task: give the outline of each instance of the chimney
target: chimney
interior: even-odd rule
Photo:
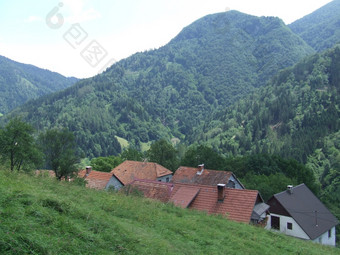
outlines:
[[[88,176],[92,170],[92,167],[90,166],[86,166],[86,176]]]
[[[293,185],[287,185],[287,191],[289,194],[293,194]]]
[[[201,175],[203,173],[204,169],[204,164],[200,164],[199,166],[198,164],[198,168],[197,175]]]
[[[226,184],[219,184],[217,185],[218,195],[218,202],[223,202],[223,201],[225,197],[225,190]]]

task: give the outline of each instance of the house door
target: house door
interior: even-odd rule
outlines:
[[[280,230],[280,217],[275,216],[271,216],[271,228],[274,229]]]

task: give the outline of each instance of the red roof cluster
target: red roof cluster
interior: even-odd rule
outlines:
[[[204,211],[210,214],[221,214],[234,221],[249,223],[251,219],[252,213],[256,204],[263,201],[259,195],[258,191],[254,190],[224,188],[224,193],[225,197],[222,201],[218,201],[218,190],[217,186],[200,185],[196,184],[173,183],[169,183],[141,180],[136,180],[128,185],[131,188],[135,188],[143,193],[145,197],[159,200],[163,202],[172,202],[177,206]]]
[[[156,163],[148,162],[141,162],[127,160],[112,170],[111,173],[115,175],[123,185],[127,185],[136,179],[153,180],[157,180],[157,178],[168,175],[172,175],[172,172],[164,167]]]
[[[173,176],[172,181],[173,182],[187,183],[216,186],[217,184],[222,183],[227,184],[230,178],[233,174],[232,172],[225,171],[211,170],[205,169],[200,173],[202,174],[196,174],[200,171],[199,170],[198,168],[189,167],[185,167],[181,166],[176,171]]]

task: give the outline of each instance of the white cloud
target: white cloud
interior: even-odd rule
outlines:
[[[76,23],[80,23],[88,21],[92,21],[97,19],[101,17],[101,16],[100,12],[99,12],[93,8],[89,8],[85,6],[87,1],[83,0],[64,0],[65,6],[68,10],[70,14],[65,17],[65,21],[71,24]]]
[[[43,20],[41,17],[37,16],[30,16],[24,21],[27,23],[35,22],[39,22]]]

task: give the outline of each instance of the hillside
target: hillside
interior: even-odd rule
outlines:
[[[296,21],[289,25],[293,32],[299,35],[311,46],[317,51],[321,51],[334,46],[335,44],[340,42],[340,0],[335,0],[312,13]]]
[[[75,78],[67,78],[59,74],[30,65],[19,63],[11,60],[0,55],[0,115],[7,113],[17,107],[32,99],[67,88],[74,84],[78,80]]]
[[[194,134],[190,139],[191,143],[196,141],[209,144],[229,156],[244,155],[262,153],[277,154],[283,157],[295,159],[305,164],[313,170],[321,188],[321,197],[327,205],[335,209],[333,211],[339,218],[340,214],[339,178],[340,174],[340,141],[339,137],[340,125],[340,44],[321,54],[316,54],[305,59],[294,66],[281,71],[267,86],[231,107],[217,113],[206,124],[195,130]]]
[[[160,49],[136,54],[115,64],[104,73],[95,77],[81,81],[71,88],[61,92],[30,103],[20,108],[15,112],[21,114],[39,130],[53,126],[64,126],[75,132],[78,144],[84,154],[91,157],[95,156],[116,154],[121,150],[116,136],[123,138],[138,146],[153,140],[176,137],[182,140],[199,124],[205,122],[213,110],[218,108],[222,109],[251,92],[255,88],[263,86],[278,70],[291,65],[314,51],[278,18],[250,16],[236,11],[207,15],[185,28],[168,44]]]
[[[248,225],[231,222],[221,217],[208,216],[204,213],[186,210],[133,196],[127,196],[119,194],[92,190],[77,186],[71,183],[61,183],[46,177],[33,177],[23,174],[14,174],[1,170],[0,175],[0,253],[5,255],[14,254],[183,254],[329,254],[340,254],[338,249],[319,245],[278,234]]]

